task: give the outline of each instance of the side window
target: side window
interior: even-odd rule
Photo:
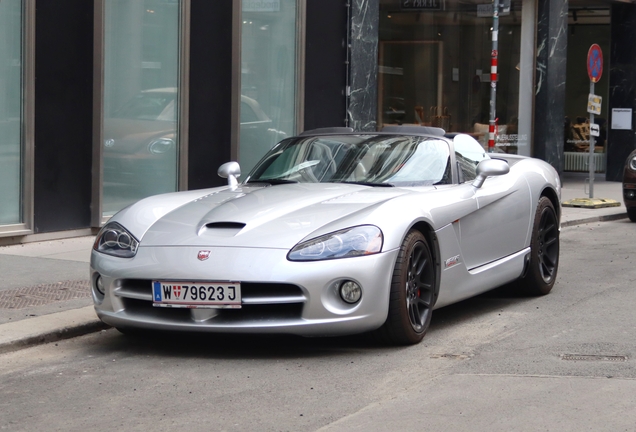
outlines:
[[[476,167],[483,159],[489,159],[489,157],[479,142],[470,136],[463,134],[458,134],[453,140],[459,175],[459,179],[460,183],[474,180],[476,177]]]

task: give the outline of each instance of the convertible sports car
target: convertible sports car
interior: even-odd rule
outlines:
[[[485,153],[480,144],[467,134],[447,134],[439,128],[391,126],[380,132],[364,133],[345,128],[318,129],[281,141],[265,155],[243,182],[239,183],[240,167],[236,162],[225,163],[218,174],[228,179],[228,186],[153,196],[129,206],[112,217],[97,236],[92,253],[90,272],[95,309],[101,320],[125,332],[146,329],[248,333],[283,333],[314,336],[349,334],[374,331],[380,339],[396,344],[418,343],[427,331],[433,310],[506,284],[532,295],[546,295],[553,287],[558,270],[560,222],[560,180],[554,169],[543,161],[514,155]]]

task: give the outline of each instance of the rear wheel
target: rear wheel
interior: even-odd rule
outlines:
[[[541,197],[536,210],[532,234],[530,258],[525,276],[521,280],[522,289],[528,294],[533,295],[544,295],[550,292],[555,282],[558,270],[560,242],[559,237],[559,226],[556,212],[552,203],[547,197]]]
[[[627,213],[629,218],[632,222],[636,222],[636,207],[630,207],[632,208],[627,208]]]
[[[422,340],[430,324],[435,297],[436,277],[436,271],[430,248],[426,239],[419,231],[412,230],[407,235],[400,249],[395,266],[392,279],[388,316],[386,322],[378,331],[379,335],[389,343],[404,345],[417,343]]]

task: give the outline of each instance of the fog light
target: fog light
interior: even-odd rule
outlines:
[[[625,197],[630,200],[633,200],[636,196],[636,191],[632,190],[625,190]]]
[[[340,286],[339,292],[342,299],[344,302],[351,304],[357,303],[361,299],[362,290],[360,286],[356,282],[350,281],[345,281]]]
[[[96,289],[99,293],[103,295],[105,294],[105,290],[103,281],[102,277],[98,275],[95,281],[95,285]]]

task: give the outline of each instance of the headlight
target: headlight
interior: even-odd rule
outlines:
[[[149,144],[148,148],[151,153],[156,154],[162,154],[167,152],[175,147],[175,141],[169,138],[160,138],[154,140]]]
[[[629,163],[629,168],[634,171],[636,171],[636,156],[635,156],[633,157],[632,157]]]
[[[374,254],[381,252],[383,241],[383,236],[381,231],[378,227],[370,225],[362,225],[364,226],[351,227],[300,243],[289,252],[288,257],[289,261],[310,261],[343,258]]]
[[[127,231],[127,230],[117,223],[113,222],[107,224],[101,229],[96,238],[93,249],[99,252],[106,254],[124,258],[130,258],[136,255],[138,244],[138,240]]]

